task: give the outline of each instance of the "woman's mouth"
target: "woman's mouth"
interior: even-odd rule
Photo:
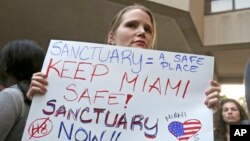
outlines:
[[[146,45],[147,44],[143,41],[136,41],[132,43],[136,45],[136,47],[147,48]]]

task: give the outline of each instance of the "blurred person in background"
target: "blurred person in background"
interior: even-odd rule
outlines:
[[[0,71],[1,79],[5,79],[3,81],[5,88],[0,93],[0,141],[21,141],[22,136],[23,132],[26,122],[29,110],[30,104],[31,102],[27,99],[26,94],[29,88],[31,80],[33,73],[40,71],[44,60],[45,55],[45,51],[35,42],[27,39],[23,39],[21,40],[17,40],[11,41],[4,46],[0,53]]]
[[[229,136],[230,138],[230,125],[238,125],[242,124],[242,121],[247,121],[248,119],[247,113],[246,112],[242,105],[240,105],[240,103],[234,99],[226,98],[225,98],[221,100],[220,105],[220,109],[218,113],[219,115],[218,123],[215,124],[215,141],[230,141]]]

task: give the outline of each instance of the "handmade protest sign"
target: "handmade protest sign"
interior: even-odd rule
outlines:
[[[48,83],[47,92],[44,96],[38,96],[34,97],[25,129],[22,141],[68,141],[157,141],[169,140],[174,141],[213,140],[213,118],[212,111],[206,107],[204,103],[205,97],[204,91],[209,85],[213,77],[213,68],[214,58],[208,56],[142,49],[136,48],[120,47],[108,45],[92,43],[58,40],[52,40],[49,46],[42,70],[47,76]]]

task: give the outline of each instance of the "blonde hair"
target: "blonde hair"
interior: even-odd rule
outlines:
[[[131,5],[126,7],[119,11],[113,19],[110,27],[110,31],[108,32],[116,32],[116,31],[121,23],[123,19],[122,20],[123,15],[127,12],[135,9],[139,9],[143,11],[148,14],[151,20],[151,22],[153,27],[152,38],[153,36],[151,48],[149,49],[153,49],[156,43],[157,34],[156,27],[156,23],[153,15],[151,11],[147,8],[139,4],[133,4],[135,5]]]

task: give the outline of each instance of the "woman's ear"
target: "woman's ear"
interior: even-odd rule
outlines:
[[[109,32],[108,37],[108,44],[113,45],[115,45],[115,41],[114,34],[111,30],[111,32]]]

